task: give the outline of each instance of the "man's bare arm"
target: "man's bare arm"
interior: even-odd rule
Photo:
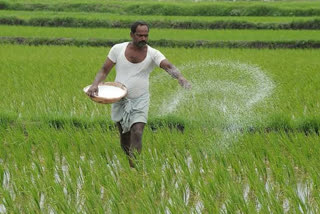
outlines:
[[[87,95],[90,96],[94,96],[98,94],[98,86],[107,76],[115,64],[108,58],[107,59],[100,70],[97,74],[93,83],[89,89],[88,88]]]
[[[178,80],[179,84],[183,87],[187,89],[189,89],[191,88],[191,84],[186,80],[176,67],[172,64],[166,59],[162,61],[161,60],[160,67],[163,69],[167,72],[174,78]]]

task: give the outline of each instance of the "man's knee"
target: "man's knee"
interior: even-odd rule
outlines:
[[[136,123],[132,125],[131,129],[131,133],[136,136],[139,137],[141,137],[143,133],[144,127],[145,124],[143,123]]]
[[[143,129],[139,128],[138,128],[131,130],[131,134],[137,137],[142,137],[143,133]]]

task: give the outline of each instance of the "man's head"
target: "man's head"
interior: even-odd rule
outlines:
[[[131,27],[131,31],[130,35],[132,39],[133,44],[137,46],[138,47],[142,47],[146,45],[148,40],[149,28],[148,24],[142,21],[138,21],[134,23],[133,23]]]

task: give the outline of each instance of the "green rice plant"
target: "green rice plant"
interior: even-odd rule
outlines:
[[[144,16],[106,14],[104,13],[67,12],[37,11],[9,11],[5,10],[0,12],[0,23],[8,25],[22,25],[41,26],[86,27],[94,28],[95,27],[110,28],[115,27],[128,28],[135,20],[145,20],[153,28],[171,28],[194,29],[319,29],[319,20],[316,16],[308,17],[248,17],[222,16],[209,17],[187,16],[152,16],[148,15]]]
[[[203,23],[219,21],[244,21],[252,23],[284,23],[304,21],[308,21],[319,18],[316,16],[300,16],[302,17],[294,16],[258,16],[254,17],[230,16],[210,16],[206,17],[196,16],[171,16],[149,15],[125,15],[123,14],[119,15],[110,13],[78,12],[74,12],[70,11],[66,12],[60,11],[26,11],[4,10],[0,10],[0,17],[14,17],[28,21],[32,19],[41,18],[71,18],[77,20],[86,20],[90,21],[99,20],[108,22],[109,21],[115,22],[118,21],[123,22],[127,21],[129,23],[133,22],[137,20],[144,20],[148,22],[174,22],[172,21],[181,22],[190,22]]]
[[[77,0],[72,0],[67,2],[72,3],[105,3],[116,2],[113,0],[109,0],[105,1],[101,0],[85,0],[81,1]],[[13,1],[5,0],[1,0],[4,2],[16,2],[35,3],[52,3],[51,1],[47,0],[11,0]],[[286,4],[289,2],[297,3],[302,2],[307,3],[305,4],[310,4],[314,3],[313,0],[305,0],[301,1],[293,0],[280,0],[275,2],[271,2],[269,3]],[[162,1],[165,2],[184,3],[193,3],[196,1],[192,0],[175,0],[171,1],[167,0]],[[212,2],[216,3],[218,2],[222,3],[224,2],[228,2],[231,0],[217,0],[219,1],[213,0],[199,0],[199,2]],[[138,2],[144,3],[147,2],[160,2],[157,0],[138,0],[140,1],[135,1]],[[258,0],[250,0],[249,3],[259,2],[262,3]],[[117,2],[132,2],[129,0],[121,0]],[[65,0],[57,0],[57,2],[65,3]],[[245,2],[241,1],[237,1],[236,3],[244,4],[243,3]]]
[[[167,47],[176,48],[180,47],[187,48],[230,48],[271,49],[318,49],[320,46],[320,41],[306,40],[282,41],[216,41],[194,40],[184,41],[168,40],[162,39],[160,40],[153,40],[149,41],[149,45],[157,47]],[[40,46],[38,45],[47,46],[71,46],[82,47],[86,46],[101,47],[111,47],[116,44],[128,41],[127,39],[114,40],[102,39],[85,39],[63,38],[38,38],[16,37],[0,37],[0,44],[15,44],[33,46]]]
[[[320,37],[320,31],[314,30],[239,30],[193,30],[171,29],[150,29],[150,41],[155,41],[164,39],[177,41],[284,41],[307,40],[311,40],[318,41]],[[128,29],[108,29],[96,28],[92,29],[80,28],[70,28],[48,27],[13,26],[0,26],[1,31],[0,36],[4,37],[8,37],[47,38],[63,38],[90,39],[88,40],[98,39],[119,40],[121,39],[126,40],[130,40],[130,33]]]
[[[23,164],[17,163],[17,156],[25,156],[29,151],[16,145],[9,149],[6,145],[1,145],[7,152],[21,150],[26,151],[21,154],[13,153],[12,159],[5,162],[10,169],[11,176],[18,178],[13,181],[17,187],[24,187],[24,192],[32,192],[30,199],[22,202],[17,199],[23,195],[21,191],[17,191],[15,200],[11,203],[5,203],[7,211],[19,210],[69,212],[93,211],[110,212],[140,212],[145,209],[155,212],[169,210],[173,212],[194,211],[198,209],[202,212],[222,211],[270,211],[274,212],[295,211],[300,204],[307,211],[317,210],[317,205],[311,202],[316,199],[317,186],[311,184],[313,189],[305,202],[298,199],[299,196],[294,187],[285,183],[281,176],[288,178],[285,172],[277,169],[288,164],[288,160],[303,160],[307,155],[306,151],[314,151],[311,160],[319,161],[315,150],[318,146],[316,134],[308,137],[302,134],[284,135],[278,134],[266,134],[246,135],[240,138],[234,146],[225,152],[215,152],[213,156],[210,152],[217,149],[215,142],[207,142],[207,138],[214,137],[215,133],[207,133],[199,129],[189,130],[184,134],[164,129],[154,133],[147,128],[144,140],[145,148],[140,160],[143,165],[138,172],[129,170],[125,163],[124,155],[119,149],[119,145],[111,144],[100,140],[105,137],[116,140],[116,133],[101,134],[101,130],[95,130],[90,133],[73,129],[58,131],[48,128],[36,129],[28,127],[29,138],[24,138],[23,143],[33,142],[38,146],[32,158],[26,158]],[[319,170],[319,164],[311,164],[301,161],[290,164],[299,169],[307,169],[305,175]],[[8,129],[3,135],[8,142],[13,142],[18,133],[16,129]],[[306,182],[303,175],[296,169],[292,178],[299,177],[295,184]],[[83,146],[83,150],[79,150],[73,144],[79,139],[83,140],[78,144]],[[82,206],[76,201],[83,195],[85,200]],[[105,156],[99,152],[109,150],[110,155]],[[23,166],[28,169],[26,173],[19,173]],[[305,147],[304,151],[294,152],[298,147]],[[184,161],[187,157],[193,161],[189,165]],[[55,168],[61,181],[56,181]],[[46,196],[41,204],[41,191]],[[117,160],[114,155],[118,156],[121,165],[116,164]],[[284,206],[282,202],[288,200],[289,206]],[[41,167],[32,168],[32,162]],[[186,144],[190,145],[188,149],[182,149]],[[186,191],[186,180],[190,190]],[[266,167],[266,173],[259,170]],[[260,205],[255,207],[257,198]],[[64,185],[69,193],[64,193]],[[31,174],[35,180],[32,184]],[[16,162],[18,167],[12,167]],[[94,144],[89,143],[93,138]],[[195,208],[196,203],[201,204]],[[45,152],[53,153],[53,156]],[[40,172],[45,169],[45,173]],[[249,188],[245,186],[249,183]]]
[[[313,19],[315,18],[305,21],[294,21],[286,23],[257,23],[245,21],[231,20],[217,20],[212,22],[186,21],[148,21],[149,26],[153,28],[164,28],[187,29],[270,29],[276,30],[281,29],[295,29],[293,30],[302,29],[319,29],[319,19]],[[128,28],[135,20],[118,20],[114,21],[104,20],[95,20],[77,19],[72,17],[38,18],[32,18],[28,20],[23,19],[14,17],[0,17],[0,24],[5,25],[13,25],[36,26],[65,27],[82,27],[97,28],[95,27],[104,28],[110,28],[114,27],[123,28]]]
[[[249,130],[254,131],[304,130],[308,132],[318,132],[318,122],[319,114],[319,110],[317,102],[317,82],[319,78],[317,71],[319,54],[318,50],[259,50],[207,49],[159,48],[169,60],[173,62],[193,85],[193,89],[189,91],[181,90],[176,82],[167,74],[158,68],[150,75],[151,87],[150,126],[155,128],[165,126],[170,123],[172,128],[182,129],[200,125],[209,131],[217,129],[223,133],[234,130],[238,132]],[[110,119],[110,105],[101,105],[93,102],[83,93],[82,88],[90,84],[106,57],[109,48],[75,47],[49,47],[45,46],[37,47],[6,45],[2,45],[0,71],[2,76],[1,85],[7,89],[0,92],[4,98],[9,93],[11,98],[1,101],[0,112],[4,112],[3,121],[9,121],[5,115],[10,115],[10,122],[4,122],[4,127],[19,121],[27,121],[31,124],[48,124],[52,127],[57,128],[71,125],[80,129],[98,126],[107,129],[113,128]],[[106,81],[113,81],[116,72],[112,71]],[[186,114],[193,117],[185,117]]]
[[[131,2],[125,1],[121,2],[117,1],[99,2],[92,2],[88,3],[84,2],[71,2],[45,3],[37,1],[27,2],[15,2],[1,1],[1,9],[14,10],[30,10],[73,11],[96,12],[106,12],[120,14],[149,15],[177,15],[184,16],[188,15],[195,16],[273,16],[306,16],[319,15],[319,5],[313,1],[285,2],[246,2],[242,1],[238,2],[185,2],[181,3],[169,2]]]

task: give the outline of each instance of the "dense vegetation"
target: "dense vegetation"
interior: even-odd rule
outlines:
[[[320,111],[320,74],[319,5],[316,1],[286,2],[221,2],[181,0],[175,2],[141,1],[59,0],[53,2],[49,0],[2,0],[0,4],[0,98],[0,213],[239,213],[318,213],[320,209],[319,184],[320,171],[319,146]],[[110,117],[110,105],[95,104],[81,90],[91,83],[96,73],[101,68],[111,45],[130,40],[128,25],[138,18],[151,22],[150,44],[157,47],[184,75],[192,84],[192,90],[185,91],[163,70],[156,68],[150,75],[150,87],[151,99],[148,122],[143,138],[143,153],[136,158],[136,169],[130,169],[126,157],[119,144],[118,132]],[[113,69],[105,81],[113,81],[116,73]]]

